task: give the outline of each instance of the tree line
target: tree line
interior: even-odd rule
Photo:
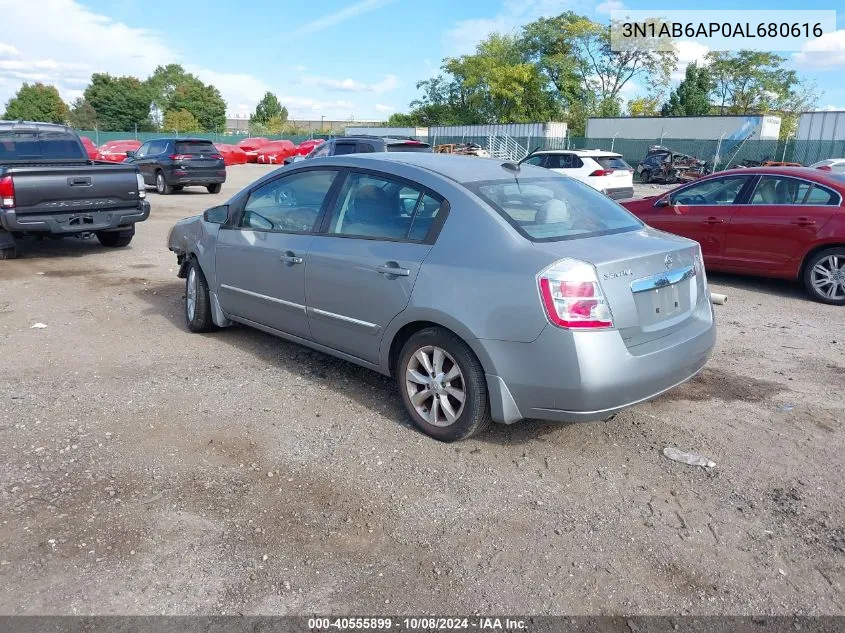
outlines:
[[[596,22],[569,10],[555,17],[544,17],[525,25],[515,34],[494,33],[477,45],[474,54],[444,58],[439,74],[416,84],[422,95],[409,104],[409,112],[392,114],[387,124],[398,126],[416,126],[565,121],[574,136],[583,136],[589,116],[670,116],[720,114],[774,114],[782,116],[781,136],[785,137],[793,133],[800,112],[816,106],[816,87],[802,80],[796,71],[784,68],[786,58],[774,53],[753,51],[709,52],[702,64],[690,63],[678,87],[670,91],[671,76],[678,66],[677,50],[650,50],[639,47],[612,50],[609,25]],[[635,85],[646,94],[625,101],[625,89]]]
[[[7,104],[3,118],[7,120],[21,120],[68,124],[79,130],[121,131],[224,132],[226,128],[226,104],[217,87],[204,83],[177,63],[157,67],[153,73],[143,81],[133,76],[114,76],[107,73],[94,73],[82,96],[69,104],[64,103],[55,85],[39,83],[24,83]],[[267,92],[257,106],[250,123],[250,132],[257,134],[280,134],[287,131],[288,112],[275,95]]]

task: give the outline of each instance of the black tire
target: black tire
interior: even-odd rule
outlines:
[[[644,169],[640,174],[640,182],[644,184],[648,184],[651,180],[650,171],[646,169]]]
[[[220,183],[216,183],[207,186],[207,189],[210,194],[219,194],[222,188],[222,184]]]
[[[168,195],[172,193],[173,187],[166,182],[163,172],[160,171],[156,173],[156,177],[155,184],[157,193],[161,195]]]
[[[120,248],[128,246],[131,242],[135,234],[133,233],[128,234],[120,232],[97,232],[96,236],[102,246],[113,248]]]
[[[16,246],[12,246],[0,249],[0,260],[8,260],[15,259],[17,256]]]
[[[484,370],[474,353],[462,340],[452,333],[439,327],[430,327],[422,330],[413,335],[402,348],[396,368],[396,379],[402,400],[414,424],[426,434],[442,442],[451,442],[465,439],[484,431],[491,422],[488,395]],[[419,394],[428,389],[407,378],[409,367],[419,362],[416,353],[438,348],[447,354],[441,362],[441,373],[437,376],[450,373],[453,360],[459,371],[460,376],[444,384],[446,388],[464,393],[463,406],[457,411],[450,405],[453,414],[457,413],[457,418],[449,424],[445,418],[445,411],[439,403],[435,405],[435,400],[445,398],[452,403],[459,402],[445,393],[441,377],[440,395],[432,395],[428,414],[433,408],[435,417],[443,412],[445,425],[433,424],[418,412],[409,395],[409,388],[419,387]],[[433,378],[431,373],[424,378]]]
[[[186,276],[186,288],[185,313],[187,326],[190,331],[196,333],[210,332],[217,329],[212,319],[210,298],[207,283],[203,273],[196,259],[191,259],[188,268]],[[191,286],[195,282],[193,312],[191,314]]]
[[[845,247],[832,247],[818,252],[807,261],[802,274],[802,281],[807,292],[813,300],[830,305],[845,306]],[[819,265],[825,270],[829,270],[833,283],[834,297],[826,296],[825,291],[831,288],[831,285],[818,285],[819,274],[814,274],[814,268]],[[836,262],[836,270],[833,269],[833,262]]]

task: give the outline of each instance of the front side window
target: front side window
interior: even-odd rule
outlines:
[[[732,176],[734,177],[715,178],[691,185],[676,193],[671,198],[671,203],[675,205],[690,206],[723,205],[733,204],[748,179],[748,176]]]
[[[591,187],[575,180],[563,177],[551,179],[510,179],[472,183],[466,185],[495,209],[526,238],[532,241],[556,241],[638,230],[643,226],[641,222],[619,205]]]
[[[311,159],[312,158],[320,158],[328,156],[333,143],[323,143],[309,155]]]
[[[137,150],[135,156],[139,158],[145,157],[149,152],[151,143],[145,143]]]
[[[421,189],[385,177],[354,173],[349,174],[340,192],[328,231],[333,234],[378,239],[400,240],[407,239],[423,241],[440,209],[440,202],[430,195],[424,195]]]
[[[543,155],[535,155],[523,161],[527,164],[537,166],[543,166],[544,161],[546,157]]]
[[[319,171],[315,170],[296,173],[266,183],[250,194],[239,223],[240,227],[254,230],[305,233],[314,231],[320,220],[323,203],[337,174],[337,171]]]
[[[552,169],[567,169],[572,167],[571,154],[551,154],[547,156],[546,167]]]

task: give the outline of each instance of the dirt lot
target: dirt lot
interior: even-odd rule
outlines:
[[[436,443],[410,428],[390,379],[240,326],[204,336],[187,333],[183,316],[183,286],[164,240],[173,221],[224,200],[267,168],[234,167],[221,195],[189,191],[166,197],[149,194],[154,210],[128,250],[106,250],[95,241],[25,242],[18,261],[0,262],[0,579],[0,613],[437,613],[845,614],[845,436],[845,309],[810,303],[793,284],[711,275],[712,290],[730,295],[729,304],[717,308],[720,344],[703,375],[660,399],[622,413],[610,422],[570,425],[524,422],[454,446]],[[712,471],[671,462],[660,453],[667,445],[700,452],[718,463]]]

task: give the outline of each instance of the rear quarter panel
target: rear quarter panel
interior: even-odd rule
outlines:
[[[820,229],[813,243],[808,246],[803,253],[801,258],[795,262],[790,272],[790,277],[797,278],[802,274],[803,266],[810,254],[826,247],[841,246],[845,246],[845,208],[839,207],[833,215]]]

